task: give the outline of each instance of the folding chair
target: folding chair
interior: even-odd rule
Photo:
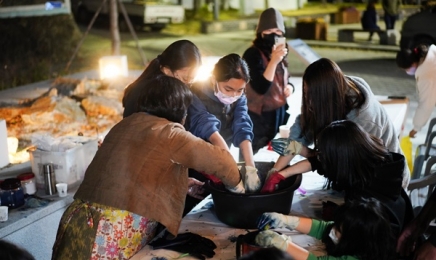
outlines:
[[[409,197],[412,204],[414,210],[416,216],[417,215],[429,198],[434,190],[436,185],[436,170],[431,168],[436,164],[436,157],[429,157],[425,168],[424,175],[420,178],[411,180],[407,188]],[[436,226],[436,221],[432,220],[428,229],[429,234],[435,232]]]
[[[434,124],[435,126],[436,124],[436,118],[432,118],[429,123],[429,125],[426,136],[425,141],[425,143],[427,143],[430,135],[433,131]]]
[[[432,156],[428,158],[423,176],[421,178],[413,179],[410,182],[407,188],[408,194],[414,208],[424,205],[430,195],[433,191],[436,185],[436,169],[431,170],[433,166],[436,165],[436,157]],[[423,189],[427,187],[427,190]],[[416,190],[416,194],[414,193]]]
[[[426,137],[425,143],[418,146],[415,153],[415,157],[413,166],[413,170],[411,174],[411,179],[419,179],[421,176],[424,163],[430,156],[436,156],[436,145],[433,145],[433,141],[436,136],[436,131],[432,131],[434,132],[429,133]],[[435,125],[436,123],[436,118],[431,119],[431,124]],[[432,125],[429,128],[429,132],[432,127]]]

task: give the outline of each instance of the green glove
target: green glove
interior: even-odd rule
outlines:
[[[255,241],[257,245],[264,247],[269,247],[273,246],[283,251],[287,251],[288,245],[288,244],[292,242],[291,238],[287,236],[282,234],[278,234],[278,233],[271,230],[264,230],[266,231],[262,231],[256,236]]]

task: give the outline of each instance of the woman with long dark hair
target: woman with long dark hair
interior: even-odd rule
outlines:
[[[177,78],[189,86],[193,83],[197,71],[201,63],[201,55],[199,50],[195,44],[188,40],[178,40],[169,45],[163,52],[150,62],[150,63],[140,76],[132,83],[126,87],[122,102],[124,107],[123,117],[127,117],[136,112],[140,111],[138,98],[142,88],[153,87],[150,83],[150,81],[161,75],[165,75]],[[219,132],[211,128],[207,128],[202,131],[197,132],[196,136],[208,141],[224,149],[229,150],[226,144]],[[196,113],[196,118],[192,119],[201,126],[207,125],[211,122],[218,122],[215,116],[207,113],[203,106],[202,113]],[[201,107],[201,103],[194,95],[193,100],[193,104]]]
[[[333,121],[318,134],[315,144],[315,155],[290,166],[279,173],[283,178],[310,171],[315,171],[327,178],[327,186],[345,193],[345,200],[358,199],[364,197],[376,198],[387,208],[390,214],[390,219],[394,233],[398,235],[406,224],[413,218],[413,210],[408,196],[402,187],[405,160],[403,155],[389,151],[383,144],[381,139],[371,135],[357,124],[349,120]]]
[[[297,116],[296,120],[290,129],[290,134],[282,153],[269,175],[268,186],[272,187],[283,179],[286,174],[283,174],[284,169],[296,154],[300,154],[307,158],[314,156],[315,154],[314,150],[309,148],[314,142],[318,138],[318,134],[332,122],[339,120],[349,120],[354,122],[364,129],[364,131],[380,139],[382,143],[389,151],[402,154],[397,133],[392,122],[383,106],[376,98],[372,92],[370,87],[364,79],[357,77],[344,75],[341,69],[333,60],[322,58],[311,64],[307,67],[303,76],[303,90],[301,114]],[[408,167],[404,167],[402,187],[406,188],[409,182],[410,174]],[[333,150],[338,147],[332,147]]]

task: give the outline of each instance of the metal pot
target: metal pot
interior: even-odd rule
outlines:
[[[264,212],[276,212],[284,214],[289,214],[291,208],[294,192],[300,186],[302,179],[302,175],[300,174],[291,177],[280,183],[278,190],[272,193],[266,194],[255,193],[247,194],[238,194],[232,193],[219,186],[217,186],[211,182],[207,182],[205,188],[211,192],[215,211],[218,219],[227,225],[243,229],[253,229],[257,228],[257,221]],[[274,162],[256,162],[256,167],[258,170],[259,177],[262,182],[262,186],[265,180],[268,170],[274,166]]]

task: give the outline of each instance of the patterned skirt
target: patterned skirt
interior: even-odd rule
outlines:
[[[147,244],[155,235],[158,222],[150,220],[130,212],[109,207],[94,203],[89,203],[76,199],[66,210],[61,219],[53,249],[52,259],[73,259],[82,260],[97,259],[129,259]]]

